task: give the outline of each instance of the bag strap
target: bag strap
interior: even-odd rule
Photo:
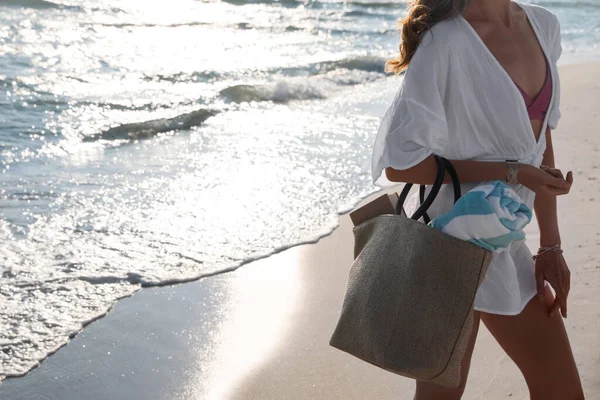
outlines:
[[[430,221],[430,219],[426,212],[429,207],[430,207],[442,186],[444,177],[446,170],[450,174],[454,192],[454,203],[456,203],[461,196],[461,190],[459,178],[451,162],[445,158],[435,155],[434,155],[438,168],[437,175],[431,190],[426,199],[424,199],[425,185],[420,185],[420,197],[421,205],[410,218],[416,220],[422,217],[427,225]],[[395,211],[397,215],[401,215],[404,203],[409,192],[413,185],[413,183],[406,183],[404,186],[397,202]]]
[[[461,188],[459,179],[455,169],[454,168],[452,164],[448,159],[444,158],[442,158],[442,160],[448,173],[450,174],[452,181],[454,193],[454,203],[456,203],[462,195],[461,192]]]
[[[420,203],[423,203],[425,199],[425,194],[426,186],[424,185],[420,185],[419,192],[420,199]],[[426,212],[424,212],[423,215],[424,222],[427,224],[430,222],[430,218]]]
[[[422,217],[425,212],[433,202],[439,191],[443,182],[445,171],[445,166],[440,157],[436,155],[434,155],[438,168],[435,180],[429,195],[410,218],[416,220]],[[401,211],[407,196],[414,183],[406,183],[401,192],[397,202],[395,211],[397,215],[401,215]]]

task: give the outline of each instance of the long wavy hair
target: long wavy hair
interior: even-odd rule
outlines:
[[[395,24],[395,29],[400,32],[401,38],[401,43],[399,47],[400,55],[393,59],[386,61],[384,68],[385,72],[393,72],[398,75],[407,68],[425,32],[431,28],[434,24],[443,20],[451,18],[463,12],[469,4],[471,0],[412,0],[408,5],[408,12],[406,16],[397,20]]]

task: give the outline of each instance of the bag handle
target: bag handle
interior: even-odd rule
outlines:
[[[442,161],[440,156],[433,155],[438,167],[436,177],[430,193],[425,200],[410,218],[416,220],[422,217],[425,212],[432,203],[440,189],[442,184],[445,173],[445,165]],[[413,185],[413,183],[406,183],[400,195],[396,205],[395,212],[397,215],[401,215],[401,211],[403,208],[404,203],[409,192]]]
[[[462,195],[461,192],[460,182],[457,174],[452,164],[448,159],[444,158],[441,159],[444,163],[446,169],[450,174],[453,186],[454,194],[454,203],[456,203]]]
[[[438,168],[436,178],[427,199],[423,200],[425,189],[425,185],[420,185],[420,189],[421,205],[410,218],[416,220],[423,217],[426,224],[430,223],[430,219],[426,212],[435,199],[441,188],[446,170],[450,173],[454,191],[454,202],[456,203],[461,196],[461,192],[460,183],[456,172],[450,161],[440,156],[434,155]],[[401,215],[404,203],[409,192],[413,185],[413,183],[406,183],[402,191],[396,204],[395,211],[396,215]]]
[[[425,200],[425,189],[426,189],[425,185],[420,185],[419,190],[420,201],[422,204]],[[430,223],[430,219],[426,211],[423,214],[423,218],[426,224]]]
[[[451,162],[445,158],[441,157],[441,159],[444,163],[446,170],[450,173],[452,181],[454,192],[454,203],[456,203],[461,196],[461,190],[460,185],[457,174]],[[425,185],[420,185],[419,195],[420,197],[420,201],[422,204],[425,200],[424,196],[425,194],[425,189],[426,189]],[[425,223],[428,224],[431,220],[427,213],[423,212],[423,218]]]

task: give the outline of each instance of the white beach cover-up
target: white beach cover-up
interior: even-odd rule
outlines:
[[[375,139],[372,156],[372,178],[375,185],[384,188],[396,186],[399,182],[390,182],[385,175],[386,166],[401,170],[414,166],[433,153],[451,160],[503,161],[514,160],[540,167],[546,146],[545,128],[556,129],[560,115],[559,104],[560,90],[557,62],[561,54],[560,24],[555,14],[543,7],[512,0],[524,10],[551,68],[552,86],[551,102],[543,122],[540,139],[536,141],[522,95],[512,80],[475,31],[462,15],[438,23],[425,33],[404,75],[403,81],[390,106],[383,116]],[[474,305],[475,310],[497,314],[518,315],[536,292],[533,255],[524,240],[514,241],[507,250],[494,255],[485,278],[476,294]],[[427,212],[431,219],[449,211],[453,205],[453,185],[445,184]],[[535,193],[522,185],[510,185],[527,206],[533,211]],[[406,201],[405,210],[410,217],[419,204],[417,192]],[[463,194],[482,182],[467,182],[460,185]],[[428,184],[426,194],[432,188]]]

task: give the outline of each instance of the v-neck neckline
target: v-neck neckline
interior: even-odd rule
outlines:
[[[515,84],[522,95],[526,96],[528,100],[526,103],[530,103],[527,106],[529,110],[532,105],[536,103],[542,93],[546,88],[548,84],[548,77],[550,73],[550,66],[546,58],[544,56],[545,60],[545,78],[543,84],[541,88],[535,96],[530,96],[513,78],[513,83]]]
[[[515,82],[489,49],[477,32],[460,12],[457,17],[466,25],[468,29],[480,44],[488,56],[497,66],[502,72],[501,72],[511,84],[515,93],[522,99],[522,95]],[[547,127],[548,115],[554,99],[554,88],[551,94],[551,102],[541,128],[540,135],[537,140],[529,119],[527,106],[521,101],[521,107],[528,119],[531,136],[537,147],[545,137],[545,131]],[[549,59],[545,48],[540,37],[537,26],[531,17],[528,10],[518,0],[511,0],[524,11],[528,22],[532,28],[537,41],[547,62],[548,62],[547,68],[550,68]],[[547,76],[548,71],[546,71]]]

